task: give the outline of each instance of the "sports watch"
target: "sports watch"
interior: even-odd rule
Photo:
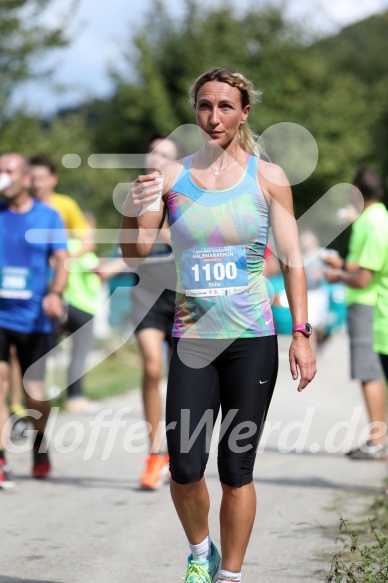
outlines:
[[[292,329],[292,333],[299,331],[300,332],[306,337],[310,337],[312,333],[312,327],[309,323],[305,322],[307,323],[298,324],[293,326]]]

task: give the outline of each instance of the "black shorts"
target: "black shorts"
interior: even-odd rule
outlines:
[[[43,333],[24,333],[3,328],[0,328],[0,361],[9,362],[10,345],[15,345],[17,352],[23,376],[25,375],[30,380],[43,381],[45,376],[46,359],[45,357],[50,348],[49,339],[51,334]],[[36,363],[32,370],[28,370],[35,362]]]
[[[171,290],[164,290],[138,326],[135,331],[135,334],[144,329],[157,329],[165,333],[165,338],[170,346],[172,345],[172,332],[175,310],[175,292]]]
[[[135,327],[135,333],[141,330],[150,328],[161,330],[164,334],[171,347],[172,339],[172,332],[175,310],[176,271],[174,259],[160,259],[159,261],[153,258],[155,260],[141,264],[137,270],[139,281],[138,285],[131,289],[132,317]],[[140,322],[140,324],[138,319],[144,316]]]
[[[264,425],[277,377],[278,361],[277,336],[267,336],[255,338],[230,340],[207,340],[173,339],[173,350],[170,365],[167,392],[166,415],[167,440],[170,459],[170,469],[173,480],[181,484],[193,483],[202,479],[208,459],[211,435],[220,407],[222,414],[220,438],[218,445],[218,469],[221,482],[232,487],[242,487],[253,480],[253,470],[257,447]]]

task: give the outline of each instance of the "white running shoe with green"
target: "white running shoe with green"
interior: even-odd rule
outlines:
[[[217,577],[220,567],[221,559],[217,549],[212,542],[211,545],[211,558],[206,561],[197,561],[193,560],[193,555],[188,556],[188,567],[184,579],[185,583],[214,583]]]

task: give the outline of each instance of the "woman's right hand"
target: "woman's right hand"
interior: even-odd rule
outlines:
[[[123,205],[122,214],[126,216],[133,217],[137,216],[143,206],[156,200],[160,195],[161,185],[159,180],[156,179],[162,174],[155,172],[154,173],[145,175],[140,175],[132,184]]]

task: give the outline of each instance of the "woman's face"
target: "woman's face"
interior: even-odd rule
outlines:
[[[233,140],[237,141],[239,128],[241,124],[245,122],[248,116],[250,104],[242,108],[240,90],[225,83],[216,81],[212,81],[204,84],[197,93],[195,110],[197,123],[200,128],[210,137],[212,143],[216,144],[224,148],[230,144]]]
[[[175,161],[178,155],[177,148],[174,142],[167,138],[165,139],[158,139],[154,140],[150,143],[148,151],[145,158],[146,172],[149,174],[156,170],[160,169],[160,166],[169,161]]]

